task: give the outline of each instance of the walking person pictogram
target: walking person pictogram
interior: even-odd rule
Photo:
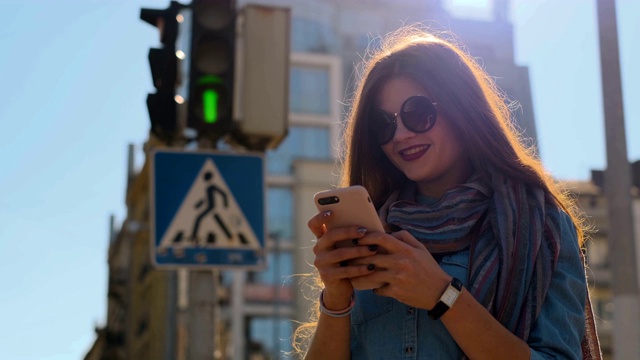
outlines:
[[[216,210],[216,200],[215,194],[217,193],[222,196],[224,204],[224,208],[228,208],[228,201],[227,194],[217,186],[211,182],[213,175],[211,172],[206,172],[203,177],[206,182],[209,183],[206,189],[205,198],[202,199],[195,204],[196,210],[206,203],[206,206],[198,215],[194,222],[191,235],[191,242],[200,243],[203,241],[198,241],[198,232],[201,222],[208,214],[212,213],[212,215],[229,240],[232,238],[232,235]],[[215,235],[210,232],[207,236],[206,242],[211,243],[215,242]]]

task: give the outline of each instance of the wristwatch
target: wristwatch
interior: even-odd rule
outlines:
[[[453,278],[451,282],[440,298],[438,303],[434,307],[432,310],[428,311],[428,316],[432,319],[436,320],[440,318],[445,312],[451,308],[457,299],[460,294],[462,290],[462,283],[458,278]]]

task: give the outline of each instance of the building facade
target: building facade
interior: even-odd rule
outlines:
[[[591,228],[587,236],[584,248],[586,248],[587,274],[593,310],[595,315],[597,331],[601,345],[604,359],[612,359],[613,344],[612,330],[614,311],[612,285],[612,263],[609,255],[610,243],[610,226],[608,218],[608,203],[604,187],[604,173],[600,170],[592,170],[592,178],[588,181],[569,181],[563,182],[565,187],[578,202],[581,209],[585,212],[587,225]],[[636,259],[640,259],[640,160],[631,164],[632,172],[632,187],[629,192],[632,199],[632,207],[635,242]]]

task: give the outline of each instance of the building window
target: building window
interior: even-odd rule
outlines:
[[[595,318],[598,320],[599,332],[602,330],[610,330],[612,324],[614,313],[614,305],[610,298],[600,296],[593,298],[593,307]]]
[[[587,242],[588,249],[587,253],[588,265],[594,268],[608,268],[608,263],[607,259],[608,257],[608,250],[609,246],[605,239],[599,237],[595,237]]]
[[[333,30],[328,23],[306,18],[294,17],[292,20],[291,34],[292,50],[298,52],[327,53],[331,53],[337,51],[337,37]]]
[[[277,149],[268,151],[266,155],[267,161],[267,172],[272,175],[292,175],[292,164],[295,159],[316,159],[325,160],[330,158],[330,133],[328,127],[312,126],[292,126],[287,137],[280,145]]]
[[[337,94],[341,82],[340,71],[340,61],[335,56],[306,54],[294,54],[291,59],[290,100],[290,123],[289,132],[287,136],[277,149],[268,151],[266,155],[267,161],[267,172],[271,175],[292,175],[292,162],[297,159],[327,160],[337,156],[336,150],[331,146],[340,132],[339,114],[341,96]]]
[[[329,96],[330,92],[329,83],[329,75],[328,68],[303,66],[292,66],[290,74],[290,111],[294,113],[324,115],[330,115],[330,103]]]
[[[260,349],[259,351],[267,354],[271,358],[276,359],[285,358],[285,352],[291,351],[292,325],[289,320],[281,317],[275,318],[252,318],[250,322],[249,337],[250,344],[254,344],[254,347]]]
[[[290,242],[293,237],[293,231],[294,227],[293,220],[293,196],[290,188],[286,187],[270,187],[267,191],[267,210],[268,232],[269,238],[275,242]]]
[[[265,271],[257,272],[255,274],[255,280],[260,283],[276,285],[280,287],[291,282],[290,278],[293,272],[293,260],[291,252],[272,252],[268,254],[268,266]]]
[[[443,6],[446,9],[448,13],[457,18],[470,19],[489,21],[494,20],[493,6],[497,6],[493,0],[445,0]]]

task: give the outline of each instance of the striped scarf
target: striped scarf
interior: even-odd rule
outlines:
[[[491,187],[492,191],[476,177],[472,177],[469,181],[448,191],[435,204],[427,205],[415,203],[416,189],[414,184],[394,193],[380,209],[381,218],[386,220],[387,224],[407,231],[423,243],[434,256],[469,249],[470,255],[468,290],[497,320],[518,337],[526,341],[544,301],[559,254],[559,234],[558,211],[545,201],[542,189],[532,189],[501,176],[493,176]]]

